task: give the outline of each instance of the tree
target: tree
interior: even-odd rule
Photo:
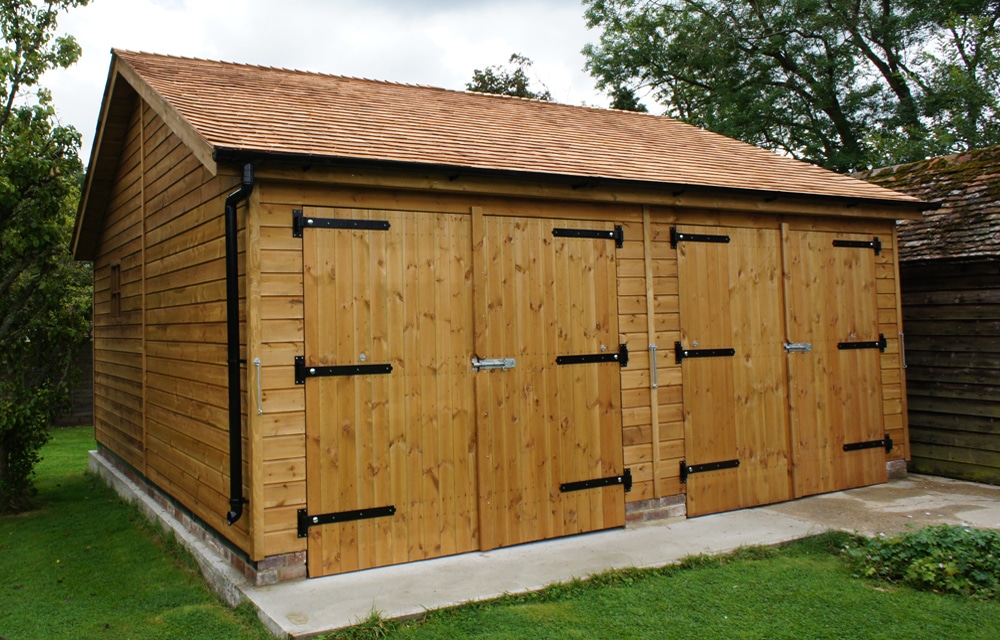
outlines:
[[[545,86],[540,92],[532,91],[529,87],[531,81],[526,71],[534,64],[530,59],[514,52],[507,63],[513,67],[504,67],[496,65],[474,70],[472,82],[467,83],[466,88],[471,91],[551,101],[553,97]]]
[[[29,0],[9,0],[0,4],[0,27],[4,41],[0,45],[0,513],[30,508],[33,494],[32,473],[52,420],[67,405],[73,358],[89,329],[91,273],[89,265],[72,262],[68,247],[73,228],[82,169],[78,156],[80,139],[76,130],[58,125],[49,92],[37,87],[40,76],[49,69],[68,67],[78,59],[81,51],[72,36],[55,37],[57,15],[63,10],[85,4],[89,0],[52,0],[37,4]]]
[[[628,91],[647,93],[666,106],[666,115],[836,170],[843,170],[903,162],[970,148],[1000,143],[1000,67],[998,63],[1000,0],[586,0],[587,25],[602,29],[599,44],[586,46],[587,68],[601,87],[616,96]]]

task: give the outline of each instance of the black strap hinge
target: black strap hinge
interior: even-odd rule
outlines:
[[[878,349],[881,353],[885,351],[887,347],[887,342],[884,334],[879,333],[879,341],[861,342],[842,342],[838,343],[838,349],[841,350]]]
[[[740,467],[740,461],[737,459],[696,465],[686,465],[686,461],[682,460],[680,464],[680,482],[685,484],[690,474],[734,468]]]
[[[680,364],[686,358],[726,357],[730,357],[735,356],[735,349],[731,348],[713,349],[684,349],[681,342],[677,341],[675,344],[675,363]]]
[[[608,486],[622,485],[625,492],[630,492],[633,485],[632,475],[630,469],[626,468],[623,474],[604,478],[566,483],[560,484],[560,491],[564,493]]]
[[[306,509],[301,509],[297,511],[298,528],[297,533],[299,538],[307,538],[309,526],[346,522],[394,515],[396,511],[395,505],[375,508],[314,515],[309,515]]]
[[[389,221],[379,220],[348,219],[305,217],[302,209],[293,209],[293,237],[302,238],[304,228],[346,229],[363,230],[387,230],[391,227]]]
[[[613,230],[589,229],[563,228],[553,228],[552,233],[553,237],[567,237],[582,238],[605,239],[614,240],[617,248],[622,248],[624,239],[623,227],[620,225],[615,225]]]
[[[716,235],[700,234],[682,233],[677,231],[676,227],[670,227],[670,239],[671,247],[676,249],[679,242],[727,243],[730,243],[730,236],[726,235]]]
[[[305,384],[306,379],[312,377],[320,377],[366,375],[375,375],[388,374],[392,372],[392,364],[363,364],[328,366],[306,367],[304,356],[296,356],[294,360],[295,368],[295,384]]]
[[[609,352],[596,354],[557,356],[556,361],[557,365],[583,364],[598,363],[617,362],[623,368],[628,366],[629,358],[629,352],[626,344],[620,344],[618,353]]]
[[[893,449],[894,444],[890,436],[887,435],[884,439],[864,442],[852,443],[843,445],[843,449],[845,452],[869,449],[878,448],[884,448],[887,453]]]
[[[833,241],[833,247],[860,248],[868,248],[873,249],[876,255],[880,255],[882,248],[882,244],[879,238],[875,236],[872,241],[837,240]]]

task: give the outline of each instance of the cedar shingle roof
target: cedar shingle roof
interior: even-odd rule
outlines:
[[[857,175],[874,183],[941,205],[939,209],[925,213],[923,220],[906,220],[899,223],[899,249],[901,261],[970,258],[1000,256],[1000,145],[983,149],[906,164],[877,169]]]
[[[440,165],[467,168],[836,197],[915,204],[914,198],[795,160],[664,117],[287,70],[115,50],[116,58],[161,97],[214,151],[282,154]]]

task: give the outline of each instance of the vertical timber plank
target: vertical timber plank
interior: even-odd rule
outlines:
[[[142,443],[142,474],[148,477],[148,397],[148,374],[146,341],[147,343],[147,323],[148,309],[146,297],[147,255],[146,256],[148,238],[147,229],[148,225],[145,183],[146,179],[146,152],[144,102],[140,101],[139,130],[139,180],[140,202],[139,206],[141,245],[141,364],[142,368],[141,377],[142,410],[141,415]]]
[[[496,548],[496,535],[493,524],[492,502],[494,494],[493,483],[493,444],[490,414],[492,410],[490,377],[474,373],[476,438],[477,454],[476,474],[478,486],[478,515],[479,547],[484,550]],[[482,207],[474,206],[470,208],[472,249],[473,351],[477,358],[489,357],[489,346],[486,334],[488,319],[488,261],[486,241],[486,224]]]
[[[412,489],[408,484],[408,426],[412,418],[407,403],[407,373],[404,363],[408,363],[406,351],[406,319],[404,302],[406,293],[403,224],[402,215],[390,211],[386,217],[395,231],[386,235],[384,255],[386,279],[385,309],[386,327],[383,339],[385,352],[383,356],[397,375],[388,388],[388,409],[386,413],[388,428],[388,468],[391,499],[397,508],[397,513],[391,520],[391,562],[396,563],[406,562],[409,557],[409,529],[413,516],[410,506],[412,502],[411,493]]]
[[[653,498],[659,498],[663,496],[663,482],[660,471],[661,463],[659,452],[660,438],[659,393],[658,386],[652,385],[652,380],[656,378],[656,369],[661,345],[656,344],[655,310],[656,304],[654,287],[651,214],[648,206],[643,206],[642,216],[643,244],[648,347],[656,345],[658,350],[649,349],[650,357],[650,381],[651,439],[653,450],[653,454],[651,462],[653,477]]]
[[[904,457],[906,461],[911,460],[907,385],[905,357],[905,328],[903,324],[900,267],[898,236],[898,227],[893,223],[892,228],[893,270],[895,286],[897,338],[899,338],[898,368],[901,390],[901,401],[902,409],[901,413],[903,433]]]
[[[251,542],[250,557],[256,561],[262,560],[267,554],[264,533],[264,465],[262,416],[256,412],[262,401],[257,391],[259,380],[259,369],[253,365],[255,359],[261,356],[260,350],[262,341],[261,310],[260,188],[253,190],[249,199],[246,228],[247,240],[245,248],[246,266],[247,362],[247,381],[248,413],[247,424],[249,472],[247,476],[250,482],[249,501],[250,530]]]

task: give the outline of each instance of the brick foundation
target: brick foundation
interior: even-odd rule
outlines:
[[[891,460],[886,462],[887,476],[888,480],[904,479],[908,476],[907,463],[905,459],[899,459],[897,460]]]
[[[307,577],[306,551],[270,556],[259,562],[254,562],[242,551],[234,547],[212,528],[194,515],[175,500],[150,483],[147,479],[131,466],[103,447],[100,447],[97,453],[103,463],[112,467],[131,481],[142,493],[182,527],[222,559],[242,574],[252,583],[259,586]]]
[[[626,504],[626,525],[635,524],[657,520],[686,516],[686,501],[684,493],[675,495],[634,502]]]

